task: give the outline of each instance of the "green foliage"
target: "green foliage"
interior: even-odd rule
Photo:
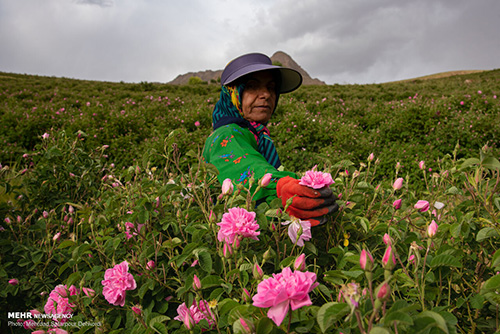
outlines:
[[[196,76],[194,76],[189,78],[188,83],[190,85],[206,84],[208,83],[204,81],[200,78]]]
[[[335,178],[332,188],[339,198],[340,211],[330,216],[326,225],[312,228],[312,238],[301,247],[291,241],[284,221],[288,220],[279,200],[256,207],[251,194],[243,188],[222,196],[215,169],[201,160],[199,149],[210,132],[210,114],[220,90],[210,85],[178,86],[155,84],[101,83],[6,74],[0,77],[0,137],[3,143],[0,172],[0,254],[0,278],[5,286],[0,292],[0,309],[12,312],[43,311],[49,294],[57,285],[75,286],[81,292],[68,298],[74,305],[71,332],[138,333],[190,333],[182,321],[175,320],[178,306],[206,299],[215,324],[202,319],[190,330],[194,333],[250,333],[476,333],[497,331],[500,284],[499,220],[500,214],[498,143],[498,71],[465,76],[473,82],[463,83],[464,77],[418,82],[369,85],[303,87],[291,95],[280,97],[280,104],[270,128],[286,168],[301,173],[315,165]],[[306,256],[305,270],[316,274],[317,287],[309,294],[312,304],[289,312],[280,327],[267,317],[267,309],[252,305],[259,283],[293,264],[302,253]],[[256,213],[260,240],[243,239],[230,253],[218,239],[218,223],[231,207],[241,207]],[[102,283],[106,270],[126,260],[138,287],[126,291],[125,306],[113,305],[104,298]],[[388,248],[384,242],[390,242],[396,263],[387,265],[383,259]],[[360,261],[362,249],[373,255],[373,266],[366,267]],[[430,202],[430,210],[422,212],[413,207],[419,199]],[[16,332],[3,316],[0,321],[1,333]],[[433,220],[439,225],[436,235],[428,236],[428,227]],[[398,178],[404,178],[403,188],[393,189],[393,183]],[[82,288],[94,289],[95,294],[85,295]],[[397,199],[402,200],[400,209],[392,205]],[[195,275],[200,281],[201,288],[195,288]],[[77,321],[94,323],[86,327]]]

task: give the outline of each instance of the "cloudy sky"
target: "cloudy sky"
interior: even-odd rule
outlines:
[[[167,82],[186,72],[222,69],[230,59],[248,52],[261,52],[270,56],[277,51],[284,51],[312,76],[329,84],[370,83],[387,82],[454,70],[500,69],[500,0],[143,0],[0,0],[0,71],[103,81],[146,82]]]

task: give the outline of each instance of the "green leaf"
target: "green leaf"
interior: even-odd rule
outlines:
[[[202,251],[197,254],[197,255],[199,262],[201,268],[208,273],[211,273],[212,269],[212,259],[209,252],[203,251]]]
[[[449,334],[448,328],[446,322],[443,317],[439,314],[435,312],[431,311],[423,311],[414,318],[419,319],[419,325],[424,325],[426,329],[430,326],[433,327],[437,327],[445,333]]]
[[[395,311],[387,314],[384,319],[384,324],[390,326],[392,326],[393,322],[403,323],[404,324],[411,325],[413,324],[413,320],[409,314],[397,311]]]
[[[486,157],[481,163],[481,165],[485,168],[492,170],[500,170],[500,163],[496,158],[492,157]]]
[[[215,288],[210,294],[209,300],[217,300],[217,302],[225,291],[223,288]]]
[[[350,310],[349,306],[345,303],[330,302],[325,304],[319,309],[317,314],[316,319],[322,332],[325,333],[328,328],[343,317],[348,314]]]
[[[496,267],[500,266],[500,249],[496,250],[492,258],[492,259],[490,267],[493,268],[498,268]]]
[[[357,219],[363,229],[365,233],[367,233],[370,225],[369,220],[365,217],[357,217]]]
[[[79,272],[75,272],[71,274],[66,281],[66,284],[68,287],[74,284],[82,279],[81,273]]]
[[[162,323],[171,319],[167,316],[163,315],[159,315],[149,321],[149,327],[155,331],[156,333],[163,334],[167,334],[168,332],[166,326]]]
[[[379,327],[374,327],[370,330],[369,334],[390,334],[391,332],[386,329],[387,328]]]
[[[447,194],[458,195],[462,194],[462,191],[455,186],[453,186],[448,189],[447,189],[445,193]]]
[[[265,212],[265,214],[267,217],[276,218],[278,217],[277,210],[278,209],[270,209]]]
[[[493,201],[497,209],[500,211],[500,197],[495,197]]]
[[[219,313],[222,315],[227,315],[231,310],[240,305],[239,303],[229,298],[226,298],[218,304]],[[203,280],[202,283],[203,285]]]
[[[500,275],[496,275],[490,278],[491,279],[486,280],[481,289],[481,294],[492,291],[498,291],[500,288]]]
[[[256,324],[256,333],[263,334],[267,334],[271,333],[274,327],[274,325],[272,321],[268,318],[266,317],[262,317],[262,318],[257,321],[256,320],[255,326]]]
[[[478,232],[476,237],[476,241],[480,242],[486,239],[493,237],[498,237],[499,235],[495,228],[491,227],[485,227]]]
[[[482,295],[486,298],[492,303],[496,305],[500,305],[500,294],[498,293],[500,289],[500,275],[496,275],[485,281],[485,282],[482,287],[480,293]]]
[[[464,161],[460,167],[460,170],[462,170],[473,165],[476,165],[480,163],[480,160],[476,158],[470,158],[465,161]]]
[[[457,223],[459,222],[452,224],[450,228],[450,234],[453,236],[451,237],[457,238],[461,235],[460,234],[462,227],[462,223]]]
[[[311,242],[308,241],[304,243],[305,249],[306,249],[312,253],[312,254],[317,255],[318,255],[318,251],[315,245]]]
[[[66,248],[71,246],[76,245],[74,244],[76,243],[71,240],[65,240],[61,242],[57,248],[60,249]]]
[[[462,266],[461,262],[455,256],[448,254],[439,254],[433,258],[430,264],[430,268],[434,268],[442,266],[449,267],[454,267],[461,268]]]
[[[364,271],[362,270],[352,270],[348,271],[342,271],[343,274],[348,277],[356,278],[364,274]]]
[[[470,300],[470,304],[472,308],[477,309],[482,309],[484,304],[485,298],[484,296],[480,294],[475,294]]]
[[[220,277],[214,275],[210,275],[201,279],[202,288],[204,289],[216,286],[219,287],[223,281],[222,281]]]

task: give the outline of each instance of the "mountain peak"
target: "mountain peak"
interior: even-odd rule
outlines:
[[[273,62],[277,62],[281,64],[281,66],[291,68],[297,71],[302,75],[303,79],[303,85],[325,85],[325,82],[315,78],[311,78],[307,72],[299,65],[293,60],[291,56],[282,51],[277,51],[270,57]],[[204,70],[206,71],[193,72],[189,72],[185,74],[179,75],[173,80],[168,83],[173,84],[178,84],[180,85],[188,83],[191,77],[198,77],[204,81],[210,83],[215,82],[219,83],[221,75],[223,70]]]
[[[307,72],[297,63],[293,60],[291,56],[282,51],[276,51],[270,59],[274,62],[278,62],[284,67],[292,68],[297,71],[302,75],[303,79],[303,85],[324,85],[324,82],[316,78],[311,78]]]

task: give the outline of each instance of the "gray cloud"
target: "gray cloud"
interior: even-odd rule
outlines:
[[[113,5],[114,4],[113,0],[76,0],[76,3],[79,4],[84,4],[95,5],[104,7],[108,7]]]
[[[0,0],[0,71],[71,77],[84,79],[133,82],[146,81],[167,82],[186,72],[222,68],[231,59],[246,52],[259,51],[270,55],[279,50],[288,53],[312,76],[329,83],[367,83],[397,80],[451,70],[484,69],[499,68],[500,44],[496,35],[500,28],[500,2],[493,0],[466,1],[426,0],[416,1],[394,0],[365,1],[315,0],[304,1],[288,0],[261,1],[195,0],[184,1],[84,0],[63,1],[55,0],[26,0],[20,1]]]

